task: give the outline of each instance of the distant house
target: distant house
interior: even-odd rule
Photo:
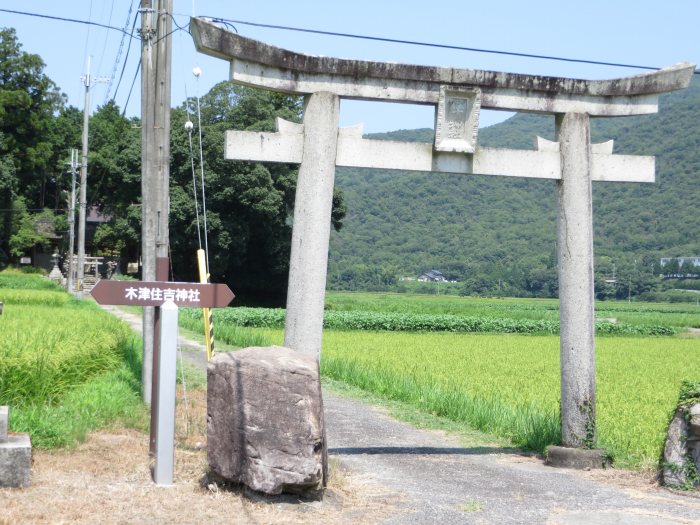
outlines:
[[[679,268],[685,265],[696,267],[700,266],[700,257],[696,256],[692,256],[690,257],[663,258],[660,259],[660,263],[661,267],[663,267],[670,263],[674,260],[678,261]]]
[[[444,275],[440,272],[436,270],[430,270],[417,278],[417,281],[422,282],[446,282],[447,280]]]
[[[696,256],[692,256],[688,257],[660,258],[661,273],[660,276],[664,278],[674,278],[678,279],[689,278],[700,278],[700,257]]]

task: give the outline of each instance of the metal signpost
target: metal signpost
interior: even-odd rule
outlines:
[[[205,308],[225,307],[233,300],[234,295],[227,285],[161,281],[120,281],[100,280],[90,292],[98,304],[152,306],[160,313],[156,317],[160,317],[158,339],[160,344],[158,355],[154,353],[155,389],[151,405],[151,442],[155,453],[154,482],[158,485],[168,486],[173,484],[174,456],[176,357],[178,334],[178,306]]]

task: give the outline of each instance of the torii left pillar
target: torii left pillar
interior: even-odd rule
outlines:
[[[305,103],[302,162],[299,170],[295,200],[295,209],[290,260],[289,279],[285,325],[285,345],[319,360],[321,349],[324,305],[332,206],[335,175],[339,125],[339,96],[326,92],[317,92],[307,97]]]

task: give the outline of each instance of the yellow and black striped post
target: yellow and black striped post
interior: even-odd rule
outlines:
[[[214,350],[213,314],[211,308],[203,308],[202,311],[204,323],[204,331],[207,355],[207,361],[211,360]],[[200,248],[197,252],[200,282],[204,284],[208,283],[209,277],[206,266],[205,251]]]

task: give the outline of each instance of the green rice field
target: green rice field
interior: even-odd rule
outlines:
[[[89,430],[126,418],[134,420],[142,417],[143,410],[140,400],[140,344],[127,325],[102,311],[89,301],[77,301],[48,280],[37,275],[25,275],[18,272],[0,272],[0,302],[4,303],[0,324],[0,405],[10,405],[10,430],[18,432],[30,432],[34,446],[47,447],[70,445],[82,439]]]
[[[554,335],[330,329],[324,330],[321,366],[323,375],[391,399],[401,400],[421,410],[448,418],[509,439],[516,445],[542,452],[547,445],[559,442],[559,337]],[[700,339],[688,335],[687,327],[697,325],[700,310],[694,305],[681,305],[619,302],[598,304],[597,317],[610,317],[616,322],[674,327],[677,335],[657,336],[601,336],[596,337],[598,446],[605,448],[618,466],[630,468],[655,468],[658,464],[668,422],[675,407],[683,380],[697,381],[700,377]],[[327,311],[427,314],[531,320],[557,320],[559,304],[554,300],[492,299],[336,292],[327,294]],[[238,333],[271,344],[282,344],[283,334],[276,320],[266,328],[238,328]],[[216,326],[229,323],[223,314]]]
[[[559,308],[558,299],[488,298],[464,297],[448,295],[441,295],[347,292],[326,292],[326,308],[330,310],[392,312],[431,314],[452,314],[466,316],[484,316],[515,319],[550,320],[558,320]],[[615,301],[598,301],[596,305],[596,318],[601,319],[613,319],[618,322],[626,323],[683,327],[700,327],[700,306],[690,303],[647,303]]]

